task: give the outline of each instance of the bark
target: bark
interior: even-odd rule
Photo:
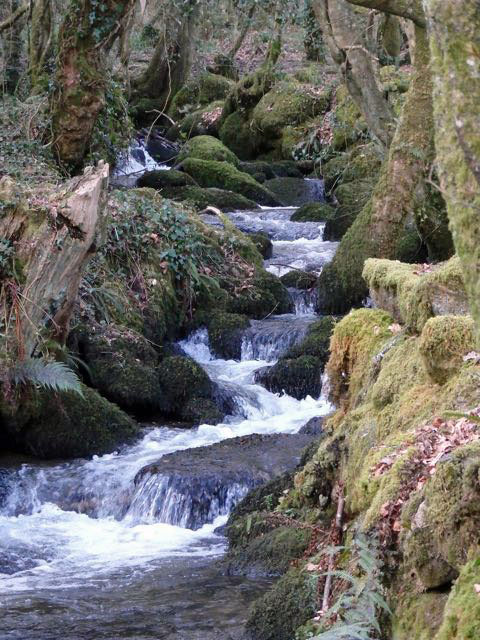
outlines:
[[[166,111],[175,94],[187,81],[191,67],[193,50],[195,45],[197,28],[199,5],[197,0],[190,0],[185,10],[186,12],[182,19],[164,26],[156,46],[151,60],[147,68],[141,76],[132,81],[132,101],[137,103],[142,99],[155,100],[160,111]]]
[[[6,18],[0,22],[0,33],[10,28],[28,11],[29,7],[29,3],[21,4],[20,6],[17,0],[12,3],[13,12]]]
[[[367,12],[355,9],[345,0],[314,0],[313,7],[333,59],[340,67],[350,94],[362,113],[372,134],[380,141],[385,148],[389,147],[393,135],[394,121],[393,113],[389,104],[377,82],[371,53],[368,47],[368,37],[369,17]]]
[[[33,6],[31,16],[30,44],[29,51],[29,68],[31,81],[32,91],[34,91],[42,80],[42,76],[46,81],[45,70],[45,65],[51,52],[53,29],[53,21],[51,0],[36,0]]]
[[[480,5],[477,0],[425,0],[432,60],[434,96],[435,138],[441,188],[447,203],[447,209],[455,246],[462,264],[466,288],[477,331],[477,341],[480,348],[480,109]]]
[[[363,263],[367,257],[397,258],[397,247],[409,219],[413,220],[413,212],[423,204],[426,196],[425,179],[434,155],[433,137],[432,87],[429,66],[429,49],[425,29],[416,26],[416,45],[415,68],[397,129],[389,151],[388,159],[383,165],[379,180],[369,201],[342,240],[332,263],[325,268],[320,277],[319,291],[321,308],[343,312],[361,303],[367,292],[362,277]]]
[[[347,0],[350,4],[372,9],[405,18],[413,21],[416,25],[424,28],[426,25],[425,15],[422,7],[421,0]]]
[[[15,249],[15,261],[17,280],[4,278],[0,307],[1,318],[10,320],[2,330],[11,344],[16,343],[17,356],[26,357],[33,356],[39,340],[53,337],[62,343],[66,338],[72,312],[85,266],[103,239],[105,228],[104,208],[107,196],[108,176],[108,165],[101,162],[96,169],[88,168],[82,176],[71,180],[62,190],[49,198],[49,206],[36,211],[25,201],[17,185],[7,176],[0,180],[0,200],[7,203],[18,202],[14,208],[7,206],[6,212],[0,220],[0,234],[5,241],[10,241]]]
[[[71,0],[59,34],[56,81],[56,89],[53,96],[52,107],[52,126],[54,138],[54,146],[59,162],[71,170],[77,170],[82,166],[98,116],[105,103],[105,91],[108,74],[105,62],[108,52],[121,31],[123,23],[133,8],[135,0],[106,0],[101,5],[94,0]]]

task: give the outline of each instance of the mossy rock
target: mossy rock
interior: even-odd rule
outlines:
[[[276,509],[285,491],[293,485],[293,474],[288,472],[275,478],[269,482],[248,492],[246,496],[235,506],[230,514],[227,525],[226,532],[230,546],[234,547],[244,542],[244,533],[246,533],[248,520],[242,517],[249,514],[266,511],[270,512]],[[231,527],[238,522],[242,523],[240,527]],[[246,528],[242,528],[244,524]]]
[[[273,577],[280,576],[287,572],[293,560],[300,558],[308,546],[311,539],[311,530],[304,528],[296,528],[284,526],[276,528],[250,540],[246,545],[237,547],[229,551],[221,563],[228,575],[240,575],[252,577]]]
[[[422,593],[412,593],[411,582],[408,582],[405,586],[400,600],[394,608],[392,624],[393,636],[396,640],[432,640],[441,625],[448,594],[437,591]]]
[[[230,151],[219,139],[206,135],[202,135],[193,138],[184,145],[179,154],[177,159],[179,163],[188,158],[193,158],[203,160],[211,160],[224,162],[228,162],[236,167],[240,162],[232,151]]]
[[[315,200],[315,194],[312,190],[312,185],[306,180],[302,178],[288,177],[280,177],[265,181],[264,186],[276,196],[277,200],[285,206],[300,206]]]
[[[478,595],[477,588],[480,583],[480,558],[477,553],[463,566],[450,594],[445,608],[444,619],[440,629],[433,640],[473,640],[480,637],[480,599]]]
[[[188,174],[202,187],[214,187],[231,191],[238,193],[262,205],[272,206],[276,206],[280,203],[276,196],[256,181],[249,175],[238,170],[234,166],[227,162],[210,161],[188,158],[182,163],[182,169]]]
[[[109,453],[124,444],[131,442],[141,434],[138,425],[118,407],[104,398],[96,391],[82,385],[82,395],[74,392],[61,392],[43,391],[33,392],[29,400],[22,403],[19,414],[4,421],[17,446],[23,451],[38,458],[46,459],[87,457]]]
[[[159,409],[162,405],[162,394],[156,371],[158,355],[150,343],[141,335],[127,328],[113,325],[99,326],[76,330],[73,338],[81,358],[87,365],[91,384],[110,400],[126,410],[145,414]]]
[[[190,113],[183,118],[179,124],[169,130],[167,137],[171,136],[175,139],[179,138],[180,133],[189,138],[203,135],[218,136],[220,123],[224,102],[220,100],[207,105]]]
[[[158,377],[163,393],[165,408],[165,413],[173,415],[181,415],[185,407],[191,400],[199,398],[204,399],[212,399],[213,391],[213,385],[204,369],[191,358],[184,356],[169,356],[164,359],[158,367]]]
[[[235,297],[231,297],[227,306],[228,311],[234,313],[242,314],[252,318],[261,319],[272,313],[277,314],[290,313],[293,309],[293,304],[290,298],[288,291],[278,277],[262,269],[257,269],[256,273],[250,286],[237,293]]]
[[[276,177],[276,175],[270,163],[265,161],[257,161],[253,162],[241,161],[238,166],[239,170],[249,174],[257,180],[257,181],[262,183],[269,179],[272,179]]]
[[[224,414],[211,399],[205,398],[194,397],[185,404],[180,413],[180,418],[195,427],[202,424],[215,425],[223,421]]]
[[[220,312],[215,312],[208,318],[208,334],[211,347],[215,355],[220,358],[228,359],[240,360],[241,356],[241,352],[242,338],[245,330],[249,325],[249,321],[247,317],[243,315]]]
[[[321,376],[322,372],[320,360],[314,356],[306,355],[294,359],[282,358],[274,365],[263,370],[258,371],[255,376],[255,381],[259,383],[273,393],[285,393],[299,400],[303,399],[308,396],[316,398],[320,395],[321,389]]]
[[[335,208],[328,204],[324,203],[311,202],[303,205],[297,209],[291,217],[291,221],[302,222],[315,221],[322,222],[328,220],[334,216],[335,212]]]
[[[208,72],[215,74],[220,75],[232,80],[236,81],[238,80],[239,72],[234,60],[230,57],[224,54],[218,54],[214,57],[212,65],[206,68]]]
[[[198,107],[208,105],[215,101],[224,100],[234,84],[226,78],[222,76],[209,73],[205,73],[195,80],[183,86],[175,95],[169,110],[169,115],[175,120],[179,120],[183,116],[198,109]]]
[[[381,165],[381,158],[378,153],[376,148],[371,143],[359,145],[348,151],[337,154],[320,167],[320,171],[325,182],[325,188],[328,193],[332,191],[335,187],[341,184],[371,178],[378,176]]]
[[[162,190],[162,195],[175,201],[188,203],[193,205],[197,210],[202,210],[210,206],[216,207],[222,211],[227,212],[241,210],[254,210],[259,207],[255,202],[239,194],[229,190],[214,188],[204,188],[196,186],[181,187],[166,189]]]
[[[277,178],[303,178],[303,174],[299,167],[299,163],[292,160],[277,160],[269,163],[272,170]]]
[[[316,609],[316,602],[317,598],[315,581],[309,573],[301,569],[291,569],[273,585],[265,595],[255,601],[251,607],[246,625],[246,635],[252,640],[291,640],[297,628],[313,617]]]
[[[333,331],[336,325],[336,319],[331,316],[324,316],[310,325],[306,337],[299,343],[290,347],[284,357],[289,358],[296,358],[302,356],[313,356],[320,359],[322,366],[327,362],[330,352],[330,343]]]
[[[410,83],[411,75],[411,71],[403,67],[397,67],[393,65],[380,66],[379,74],[381,83],[384,91],[388,92],[407,93]]]
[[[341,151],[351,146],[368,131],[368,127],[361,113],[349,93],[345,85],[340,85],[336,91],[336,106],[334,112],[334,120],[333,133],[331,145],[336,151]]]
[[[474,322],[470,316],[453,316],[439,316],[428,320],[423,328],[420,340],[419,349],[428,373],[433,381],[443,385],[448,379],[458,371],[463,362],[464,355],[475,349]]]
[[[161,170],[147,171],[138,179],[137,183],[138,187],[146,187],[155,189],[163,193],[163,190],[168,191],[169,189],[188,186],[195,185],[195,181],[190,176],[183,172],[172,169],[168,170]]]
[[[270,238],[267,233],[261,232],[256,232],[248,234],[250,238],[257,248],[261,254],[264,259],[271,259],[273,251],[273,246],[272,242]]]
[[[283,129],[289,125],[300,124],[310,118],[315,117],[323,113],[328,109],[330,101],[330,92],[324,89],[320,91],[312,86],[289,81],[277,85],[262,97],[253,110],[252,119],[254,126],[268,139],[281,137]]]
[[[294,269],[285,274],[280,277],[280,279],[285,286],[289,288],[295,288],[303,290],[307,290],[312,289],[315,285],[317,279],[316,275],[311,273],[299,270]]]
[[[219,136],[222,142],[243,161],[254,160],[259,153],[261,140],[257,132],[251,126],[250,120],[246,119],[244,112],[235,111],[226,117],[220,125]]]
[[[225,99],[231,90],[234,84],[231,80],[222,75],[210,73],[205,73],[199,77],[199,100],[201,104],[208,104],[213,102],[213,101]]]

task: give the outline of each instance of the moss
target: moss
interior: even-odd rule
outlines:
[[[221,117],[223,109],[224,101],[215,101],[205,106],[190,113],[184,117],[179,126],[172,130],[177,132],[178,136],[178,131],[182,133],[188,138],[203,135],[218,136]]]
[[[309,328],[306,336],[300,343],[289,348],[285,355],[288,358],[294,358],[306,355],[314,356],[322,360],[322,365],[326,363],[328,359],[330,351],[330,341],[336,320],[332,317],[326,316],[311,324]]]
[[[448,596],[444,593],[435,592],[425,593],[412,593],[411,583],[405,584],[405,592],[395,606],[392,627],[393,639],[398,640],[431,640],[441,625],[446,601]]]
[[[276,85],[273,89],[263,96],[253,111],[252,117],[254,125],[267,137],[280,137],[284,128],[288,125],[298,124],[304,122],[309,118],[317,116],[325,112],[329,106],[330,94],[328,90],[318,91],[308,85],[304,85],[289,81]]]
[[[313,288],[318,277],[314,274],[299,270],[294,269],[296,270],[292,270],[280,277],[280,279],[285,286],[289,288],[295,288],[303,290],[307,290]]]
[[[249,174],[253,177],[258,181],[263,182],[266,180],[275,178],[276,175],[271,165],[271,163],[263,161],[247,162],[239,162],[238,168],[242,171]],[[258,176],[262,177],[259,181]]]
[[[234,166],[227,162],[210,161],[188,158],[181,164],[184,171],[194,178],[201,187],[214,187],[229,190],[242,195],[262,205],[278,205],[279,201],[273,194],[257,182],[250,176],[237,170]]]
[[[228,553],[222,563],[226,568],[227,575],[244,575],[257,577],[262,576],[279,576],[285,573],[294,559],[300,558],[308,546],[311,538],[311,530],[304,528],[294,528],[283,526],[274,529],[252,539],[246,544],[238,545]]]
[[[181,413],[190,400],[196,398],[211,399],[213,391],[213,386],[207,374],[195,361],[190,358],[182,356],[169,356],[162,361],[158,367],[158,376],[163,393],[163,397],[164,411],[173,415]]]
[[[435,640],[474,640],[480,636],[480,599],[477,592],[477,586],[480,582],[480,559],[479,555],[474,555],[464,566],[451,592],[446,605],[443,622],[439,631],[435,636]]]
[[[260,138],[257,132],[251,126],[250,121],[246,118],[245,114],[239,111],[229,114],[221,124],[219,134],[221,141],[242,160],[252,160],[258,155],[260,148]]]
[[[290,297],[286,288],[276,276],[262,269],[257,269],[251,285],[240,291],[233,297],[229,300],[227,310],[231,312],[245,315],[254,318],[261,319],[272,313],[278,314],[289,313],[293,307]]]
[[[264,370],[260,370],[254,379],[270,391],[276,393],[285,393],[299,400],[309,396],[316,398],[320,395],[321,387],[321,374],[322,372],[320,360],[314,356],[306,355],[293,359],[283,358],[273,366]]]
[[[306,572],[299,569],[291,569],[288,573],[277,581],[264,596],[255,601],[250,611],[246,626],[247,635],[258,640],[291,640],[297,628],[303,624],[314,615],[316,603],[316,586],[314,578]]]
[[[206,73],[199,77],[199,100],[201,104],[208,104],[214,101],[225,99],[233,86],[233,82],[224,76],[218,74]]]
[[[231,163],[232,165],[237,166],[239,161],[235,154],[231,151],[219,140],[211,136],[205,135],[201,135],[192,139],[185,144],[179,154],[177,159],[180,163],[187,158],[194,158],[202,160],[211,160]]]
[[[291,217],[291,220],[300,222],[311,221],[324,221],[330,218],[334,215],[335,209],[330,204],[312,202],[303,205],[297,209]]]
[[[336,89],[336,106],[334,110],[334,122],[331,146],[337,151],[341,151],[353,145],[367,130],[367,126],[363,117],[358,108],[350,96],[346,87],[343,84]]]
[[[180,119],[184,115],[189,112],[195,111],[200,106],[208,105],[215,101],[225,99],[232,87],[233,83],[227,79],[219,75],[205,73],[195,80],[182,87],[175,95],[169,110],[169,114],[176,120]]]
[[[250,238],[257,248],[260,253],[264,259],[271,259],[273,250],[273,245],[271,240],[267,233],[261,232],[257,232],[248,234]]]
[[[439,316],[428,320],[423,328],[420,340],[419,348],[426,368],[433,381],[442,384],[450,377],[457,372],[462,364],[464,356],[475,348],[474,327],[473,319],[468,316]]]
[[[176,201],[189,203],[199,210],[202,210],[209,206],[213,206],[225,212],[241,210],[254,210],[259,207],[255,202],[237,193],[223,189],[213,188],[203,188],[196,186],[186,186],[167,189],[163,189],[162,193],[164,196]]]
[[[334,196],[339,204],[331,213],[326,222],[324,232],[324,240],[338,241],[344,236],[353,224],[364,207],[368,202],[374,187],[374,180],[370,179],[366,179],[353,182],[343,183],[339,185],[335,192]],[[361,281],[358,288],[361,292],[363,288]]]
[[[353,406],[361,389],[366,370],[372,357],[379,351],[381,347],[392,335],[389,328],[392,322],[391,316],[384,311],[364,309],[360,309],[352,312],[335,325],[330,347],[331,354],[327,367],[331,385],[331,394],[333,399],[337,404],[342,402]]]
[[[279,202],[286,206],[297,206],[309,203],[316,199],[316,195],[312,190],[311,184],[302,178],[288,177],[278,177],[265,182],[264,185],[269,191],[273,193]]]
[[[405,324],[408,330],[412,331],[421,332],[427,320],[435,314],[448,313],[466,313],[467,307],[463,277],[458,258],[453,258],[449,261],[433,267],[425,273],[418,265],[412,265],[390,260],[369,259],[365,262],[363,276],[368,285],[371,294],[378,305],[389,309],[397,319]]]
[[[15,428],[15,421],[22,421],[22,428],[14,435],[18,446],[27,453],[44,459],[87,457],[111,452],[121,445],[132,441],[140,432],[137,424],[115,405],[102,397],[95,390],[82,386],[83,397],[73,392],[35,392],[29,402],[23,402],[20,416],[16,416],[10,424],[10,429]]]
[[[411,71],[403,67],[397,67],[393,65],[387,65],[380,68],[379,74],[381,83],[384,90],[388,92],[407,93],[410,83],[411,75]]]
[[[195,182],[190,176],[183,172],[172,169],[170,170],[162,170],[148,171],[139,178],[137,183],[139,187],[147,187],[163,192],[164,188],[168,192],[169,189],[187,186],[196,184]]]
[[[241,347],[243,334],[245,330],[250,325],[247,317],[242,315],[229,313],[215,312],[208,318],[208,334],[211,347],[216,356],[220,358],[240,360],[241,354]]]
[[[99,326],[88,329],[77,330],[71,340],[75,341],[81,358],[87,365],[91,383],[106,397],[126,410],[143,413],[158,409],[161,405],[161,391],[155,368],[158,361],[158,356],[151,344],[141,335],[129,329],[108,324],[106,327]]]
[[[180,413],[181,418],[194,426],[197,426],[202,424],[215,425],[223,421],[224,414],[216,405],[213,401],[206,398],[200,398],[196,397],[187,401]]]

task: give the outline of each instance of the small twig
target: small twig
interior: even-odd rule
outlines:
[[[329,560],[328,569],[324,590],[322,604],[321,613],[325,613],[328,609],[332,582],[332,574],[335,568],[335,560],[336,554],[332,553]],[[339,542],[341,541],[343,512],[345,500],[343,490],[343,485],[339,485],[339,492],[335,522],[335,536]]]

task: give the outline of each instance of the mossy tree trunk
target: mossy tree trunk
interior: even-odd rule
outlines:
[[[48,77],[45,73],[45,65],[51,52],[52,47],[53,25],[52,4],[51,0],[36,0],[32,8],[30,34],[29,59],[29,68],[32,92],[46,88]]]
[[[425,0],[431,49],[434,94],[435,138],[441,187],[445,198],[454,242],[462,264],[466,287],[477,330],[477,341],[480,347],[480,108],[480,5],[478,0]]]
[[[394,128],[394,119],[392,110],[377,82],[372,56],[368,48],[369,36],[369,16],[367,10],[354,8],[345,0],[313,0],[313,8],[333,60],[340,68],[350,94],[362,113],[373,135],[380,141],[384,148],[388,148],[392,139]]]
[[[132,81],[132,103],[137,104],[141,101],[148,102],[160,112],[166,112],[171,101],[180,88],[184,85],[188,78],[190,72],[193,51],[195,47],[198,22],[199,5],[198,0],[190,0],[183,9],[183,14],[179,19],[175,16],[164,23],[152,57],[146,70],[137,78]]]
[[[433,124],[431,76],[429,66],[430,57],[426,32],[424,28],[416,26],[415,67],[400,119],[389,152],[388,158],[383,165],[378,182],[370,199],[342,240],[333,261],[324,268],[319,280],[319,308],[336,312],[343,312],[361,303],[367,292],[362,277],[363,263],[367,257],[397,258],[402,237],[405,233],[406,224],[410,218],[413,225],[413,212],[423,204],[426,195],[425,182],[426,173],[433,159]]]
[[[16,91],[21,75],[21,66],[22,44],[21,32],[24,24],[24,17],[28,9],[28,5],[22,4],[17,0],[11,0],[11,11],[0,24],[0,33],[2,34],[5,75],[4,81],[7,92],[12,93]]]
[[[85,265],[102,242],[105,226],[105,220],[103,214],[107,196],[108,176],[108,165],[100,163],[97,169],[89,169],[80,177],[74,178],[58,191],[47,196],[42,194],[42,207],[28,200],[28,196],[9,176],[0,180],[0,200],[4,212],[0,220],[0,234],[3,244],[12,250],[10,270],[2,264],[2,285],[0,299],[0,312],[3,324],[1,332],[7,343],[7,350],[14,359],[28,358],[41,351],[42,342],[53,338],[63,343],[67,336],[70,319]]]
[[[67,8],[66,14],[60,29],[57,60],[56,85],[52,101],[52,125],[54,140],[54,147],[60,164],[71,170],[76,171],[82,166],[97,118],[105,103],[105,90],[108,74],[105,63],[106,55],[122,29],[122,25],[135,4],[135,0],[106,0],[102,3],[92,0],[71,0]]]

